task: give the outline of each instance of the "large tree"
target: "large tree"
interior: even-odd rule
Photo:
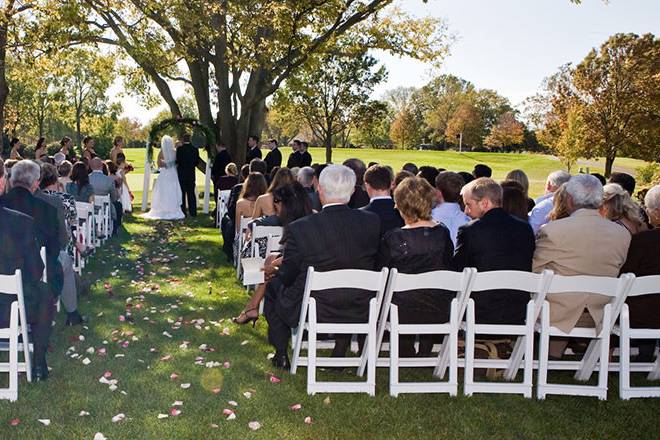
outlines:
[[[490,132],[484,141],[485,145],[491,148],[503,147],[507,147],[521,144],[524,139],[524,125],[518,121],[515,114],[512,111],[508,111],[500,115],[496,124],[491,128]]]
[[[280,2],[216,0],[165,0],[157,1],[135,0],[76,0],[62,3],[58,19],[69,24],[68,28],[75,37],[121,47],[138,67],[143,79],[153,83],[175,117],[182,113],[171,89],[172,82],[181,82],[192,86],[200,121],[215,129],[222,141],[229,146],[234,158],[240,163],[244,160],[247,137],[262,130],[266,114],[266,99],[274,93],[287,78],[307,64],[311,56],[331,50],[338,39],[348,31],[357,29],[363,37],[363,47],[383,49],[427,61],[435,61],[444,53],[446,32],[440,21],[430,18],[414,19],[396,10],[386,9],[393,0],[288,0]]]

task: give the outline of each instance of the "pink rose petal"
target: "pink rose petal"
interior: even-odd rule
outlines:
[[[112,377],[112,372],[110,371],[105,371],[103,375],[103,377],[108,378]]]
[[[221,392],[221,388],[213,388],[212,391],[215,394],[217,394]]]
[[[310,416],[306,416],[308,417],[305,417],[304,422],[306,424],[311,425],[313,422],[312,418]]]
[[[291,410],[296,411],[300,410],[302,407],[302,405],[298,403],[290,406],[290,408]]]
[[[170,378],[171,380],[175,380],[178,379],[179,375],[176,373],[171,373]]]
[[[230,409],[226,408],[222,410],[224,415],[229,415],[234,414],[234,411]]]
[[[16,418],[15,419],[11,419],[9,423],[12,426],[17,426],[21,423],[20,420],[21,419]]]
[[[173,416],[177,416],[181,414],[181,410],[180,410],[177,408],[171,408],[170,411],[170,415]]]
[[[261,428],[262,426],[260,422],[256,421],[252,421],[248,423],[248,427],[252,430],[255,431]]]
[[[282,380],[272,374],[269,378],[270,382],[273,383],[280,383],[281,381]]]
[[[172,359],[172,356],[168,354],[169,355],[166,355],[160,358],[161,361],[168,361]]]

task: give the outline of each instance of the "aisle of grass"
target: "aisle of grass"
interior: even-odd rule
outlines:
[[[53,350],[49,357],[52,377],[45,383],[28,384],[21,378],[18,402],[0,401],[0,439],[92,439],[97,431],[112,439],[146,439],[261,438],[266,439],[409,438],[651,438],[657,430],[660,400],[621,401],[616,396],[616,377],[611,378],[611,399],[604,403],[591,398],[551,397],[546,401],[526,400],[521,397],[494,395],[450,398],[444,395],[403,395],[397,399],[388,396],[386,369],[379,370],[376,398],[360,395],[305,395],[305,368],[296,376],[271,370],[265,320],[260,320],[255,329],[233,325],[229,318],[240,311],[247,297],[221,252],[219,234],[204,217],[189,222],[153,223],[129,216],[124,233],[95,255],[85,275],[96,281],[90,296],[82,299],[80,309],[91,318],[87,328],[64,328],[61,313],[52,339]],[[116,391],[98,380],[105,374],[118,381]],[[223,409],[235,410],[236,419],[228,421]],[[247,425],[256,420],[263,426],[253,433]],[[124,413],[125,420],[113,423],[112,417]],[[177,417],[169,414],[173,407],[182,411]],[[282,381],[277,383],[270,380],[271,371]],[[290,410],[291,404],[302,404],[300,411]],[[50,426],[45,426],[36,419],[50,419]],[[20,419],[18,426],[10,426],[13,419]],[[312,424],[303,422],[311,416]]]

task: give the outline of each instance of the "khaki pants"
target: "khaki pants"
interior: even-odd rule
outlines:
[[[556,358],[561,358],[565,351],[569,341],[569,338],[563,337],[558,337],[550,339],[549,348],[549,356]],[[586,308],[583,312],[576,325],[576,327],[587,327],[594,328],[596,324]]]

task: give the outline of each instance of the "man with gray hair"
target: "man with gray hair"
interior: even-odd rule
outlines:
[[[567,200],[569,217],[550,222],[539,230],[533,264],[533,270],[540,273],[545,269],[553,270],[556,274],[569,276],[582,275],[617,277],[625,261],[631,239],[630,233],[622,226],[600,216],[599,211],[603,201],[603,186],[596,177],[584,173],[572,177],[566,184]],[[588,327],[599,325],[602,320],[604,306],[609,302],[609,298],[601,295],[584,293],[548,295],[547,299],[550,304],[550,324],[566,332],[571,331],[575,326]],[[560,359],[566,347],[566,341],[558,340],[550,343],[550,355]]]
[[[302,185],[306,192],[312,203],[312,206],[316,206],[320,204],[318,193],[314,189],[314,182],[315,172],[312,167],[307,166],[302,168],[298,172],[297,177],[297,181]]]
[[[536,199],[536,204],[529,214],[529,222],[535,234],[537,234],[540,228],[548,222],[548,216],[553,209],[554,194],[564,183],[568,182],[571,177],[570,174],[562,170],[551,172],[548,176],[545,189],[546,194]]]
[[[292,328],[297,327],[306,278],[307,268],[313,267],[320,272],[343,269],[374,270],[380,239],[380,221],[377,215],[363,210],[352,210],[347,205],[355,188],[356,178],[352,169],[342,165],[330,165],[322,171],[319,181],[319,195],[323,207],[320,213],[304,217],[288,225],[286,229],[286,240],[282,257],[265,266],[266,278],[272,280],[268,283],[265,307],[265,315],[269,325],[269,340],[276,350],[273,365],[280,368],[288,369],[289,361],[287,351]],[[342,291],[314,293],[317,303],[319,322],[366,322],[371,294],[354,290]],[[332,356],[344,356],[350,340],[350,335],[338,335]]]

